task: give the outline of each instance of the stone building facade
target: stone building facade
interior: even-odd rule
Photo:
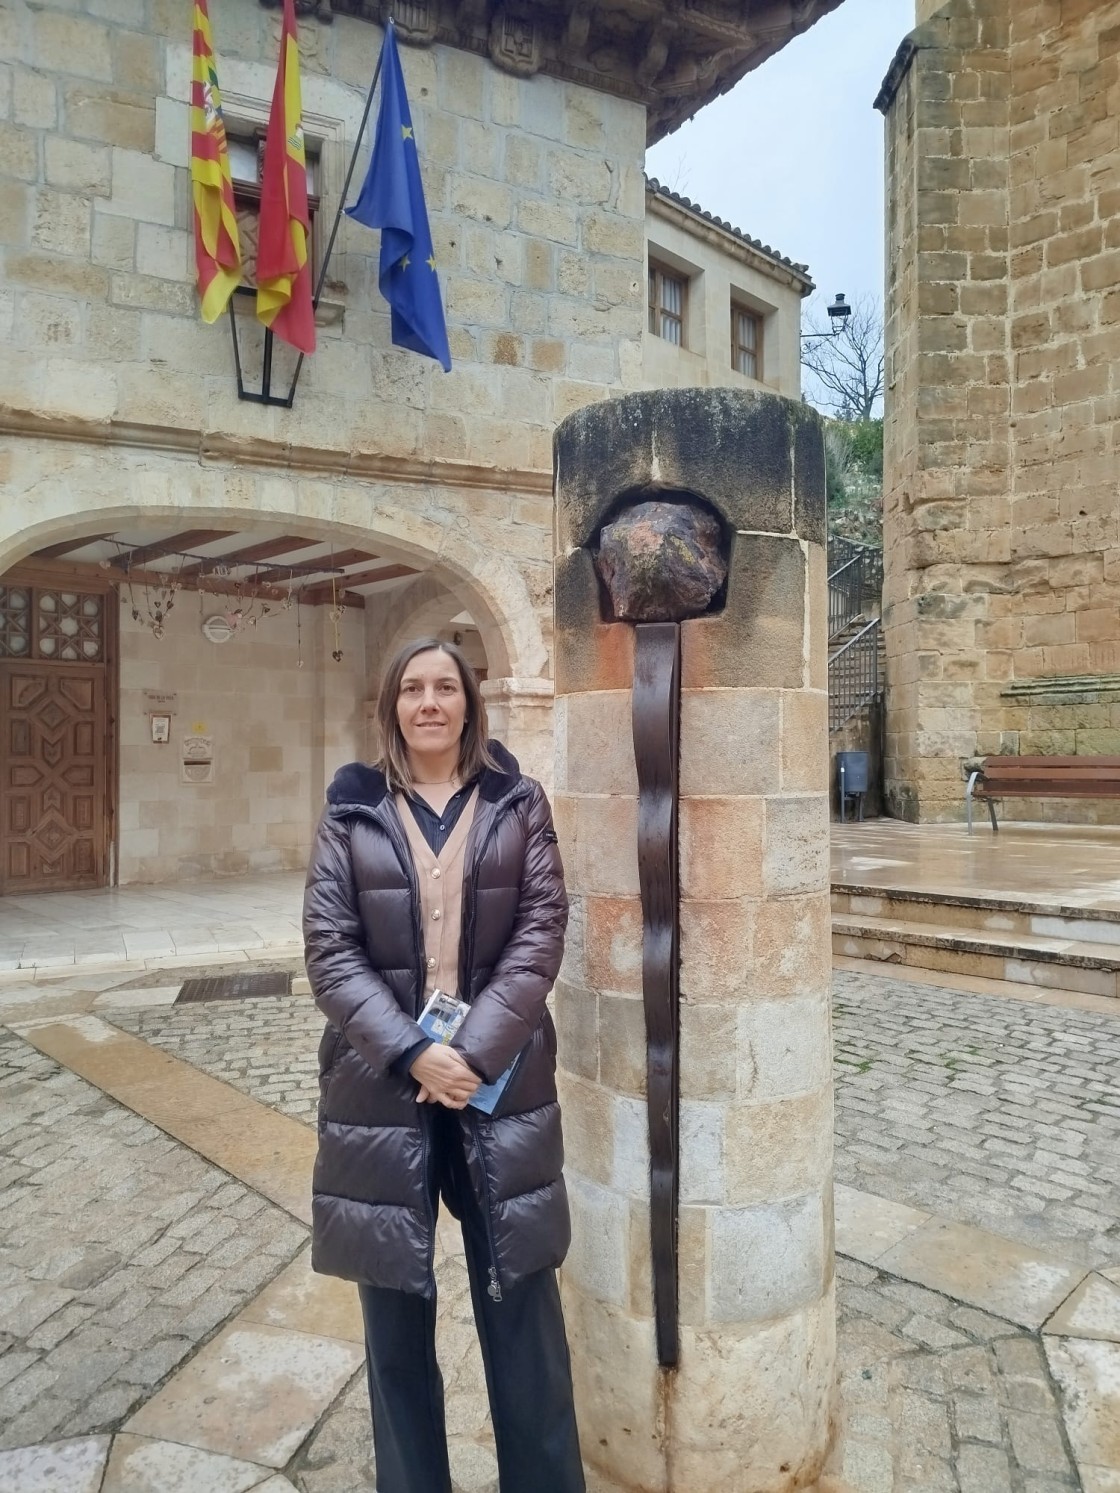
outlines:
[[[377,293],[377,236],[344,219],[320,310],[319,349],[305,365],[291,410],[237,400],[229,327],[199,321],[193,284],[188,109],[192,9],[178,0],[103,0],[85,7],[15,0],[0,10],[0,526],[1,682],[37,762],[0,760],[5,814],[20,826],[22,860],[0,879],[9,890],[299,866],[335,765],[369,750],[368,710],[387,650],[418,630],[461,635],[485,675],[494,726],[536,775],[551,778],[552,429],[583,404],[653,383],[722,382],[796,392],[795,342],[805,271],[645,182],[644,148],[840,1],[756,5],[749,28],[699,6],[543,7],[533,23],[496,7],[423,1],[395,7],[448,318],[454,371],[390,346],[388,309]],[[305,134],[315,163],[319,249],[334,213],[381,42],[378,7],[323,2],[300,20]],[[233,564],[221,595],[181,592],[158,640],[121,581],[121,557],[159,549],[148,569],[199,571],[247,550],[290,558],[294,564],[363,555],[338,567],[345,606],[336,633],[327,585],[302,617],[281,606],[218,650],[199,625],[262,574]],[[280,16],[251,0],[221,0],[212,16],[228,133],[251,162],[270,107]],[[754,378],[731,367],[729,305],[704,314],[683,346],[651,346],[647,300],[647,231],[710,296],[739,297],[758,319],[765,350]],[[103,639],[84,657],[50,619],[85,607]],[[247,381],[260,366],[260,331],[247,300],[236,317]],[[189,738],[211,743],[211,776],[188,781],[181,759]],[[76,872],[66,847],[92,819],[103,829]],[[169,740],[153,740],[153,697],[175,695]],[[79,764],[62,760],[77,735],[93,746]],[[285,387],[292,364],[278,347],[274,383]],[[271,570],[262,578],[282,593],[291,580]],[[29,608],[34,659],[21,648]]]
[[[937,820],[962,817],[962,762],[980,753],[1120,754],[1120,384],[1120,0],[918,0],[916,30],[904,41],[878,98],[887,129],[887,355],[884,521],[886,555],[887,787],[890,812],[908,819]],[[1005,805],[1012,818],[1114,819],[1116,806],[1100,800],[1022,802]]]

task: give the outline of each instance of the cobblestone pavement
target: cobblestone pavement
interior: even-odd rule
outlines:
[[[113,1428],[232,1313],[240,1308],[290,1259],[307,1236],[303,1225],[6,1031],[0,1031],[0,1447],[13,1447]]]
[[[872,1193],[958,1219],[1032,1245],[1057,1245],[1087,1266],[1120,1260],[1120,1017],[961,993],[897,979],[838,971],[836,976],[837,1180]],[[108,1020],[281,1110],[313,1124],[317,1094],[314,1053],[323,1022],[308,995],[238,1002],[103,1012]]]
[[[1066,1437],[1057,1396],[1037,1337],[1009,1323],[850,1260],[838,1259],[838,1333],[843,1431],[835,1470],[854,1493],[916,1493],[921,1490],[944,1490],[948,1493],[1052,1493],[1081,1487]]]
[[[1120,1023],[1109,1017],[950,992],[893,978],[837,975],[838,1178],[852,1185],[1034,1242],[1076,1240],[1093,1260],[1116,1256],[1117,1166],[1109,1064],[1120,1057]],[[1036,1334],[850,1260],[839,1260],[840,1344],[846,1426],[836,1473],[854,1493],[909,1493],[921,1489],[984,1493],[1049,1493],[1078,1487],[1055,1392]],[[107,1019],[291,1115],[314,1122],[314,1051],[322,1021],[308,996],[104,1013]],[[441,1360],[448,1368],[448,1404],[456,1485],[467,1493],[490,1493],[497,1486],[469,1305],[457,1276],[461,1260],[441,1264]],[[374,1488],[364,1381],[359,1377],[321,1424],[291,1473],[303,1493],[357,1493]],[[1072,1216],[1048,1190],[1055,1173],[1081,1180]]]
[[[113,1024],[284,1113],[313,1125],[315,1120],[318,1092],[316,1049],[325,1024],[311,997],[295,995],[136,1009],[106,1009],[98,1013]]]
[[[1067,1443],[1057,1398],[1036,1337],[1005,1322],[852,1261],[838,1260],[838,1340],[844,1425],[831,1486],[860,1493],[1058,1493],[1081,1488]],[[440,1273],[442,1296],[440,1358],[447,1374],[447,1411],[455,1486],[464,1493],[497,1493],[496,1470],[468,1302],[457,1298],[456,1261],[445,1261]],[[302,1493],[371,1493],[375,1487],[364,1376],[359,1375],[327,1416],[290,1473]]]
[[[1120,1262],[1120,1016],[962,993],[894,978],[837,971],[834,1015],[837,1075],[837,1180],[880,1196],[955,1218],[1032,1245],[1056,1245],[1086,1266]]]

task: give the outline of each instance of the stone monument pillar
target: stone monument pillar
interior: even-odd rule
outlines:
[[[774,395],[696,389],[640,393],[582,409],[556,432],[556,819],[573,904],[568,950],[556,997],[574,1240],[563,1281],[584,1452],[603,1493],[777,1493],[814,1486],[826,1452],[833,1404],[834,1342],[828,858],[825,498],[822,434],[814,412]],[[663,771],[650,785],[649,758],[672,759],[649,705],[673,715],[671,626],[679,624],[679,820],[671,825]],[[668,886],[679,867],[678,928],[663,928]],[[657,657],[667,658],[665,690],[649,692]],[[680,991],[652,991],[669,964]],[[667,1038],[666,998],[680,1019]]]

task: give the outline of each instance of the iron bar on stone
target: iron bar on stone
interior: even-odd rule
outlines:
[[[632,719],[638,791],[638,870],[643,919],[643,998],[647,1046],[647,1117],[650,1153],[650,1227],[655,1330],[659,1365],[672,1369],[679,1361],[678,1261],[679,1149],[679,969],[680,891],[678,833],[681,664],[681,620],[705,613],[718,599],[727,579],[727,560],[720,521],[688,493],[659,493],[657,501],[637,501],[602,528],[595,565],[611,599],[615,619],[636,624]]]

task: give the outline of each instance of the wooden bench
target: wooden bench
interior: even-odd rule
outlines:
[[[1001,755],[986,758],[981,766],[970,771],[965,794],[968,833],[973,833],[973,800],[980,799],[986,802],[994,832],[999,830],[993,800],[1011,797],[1120,797],[1120,757],[1072,756],[1029,756]]]

